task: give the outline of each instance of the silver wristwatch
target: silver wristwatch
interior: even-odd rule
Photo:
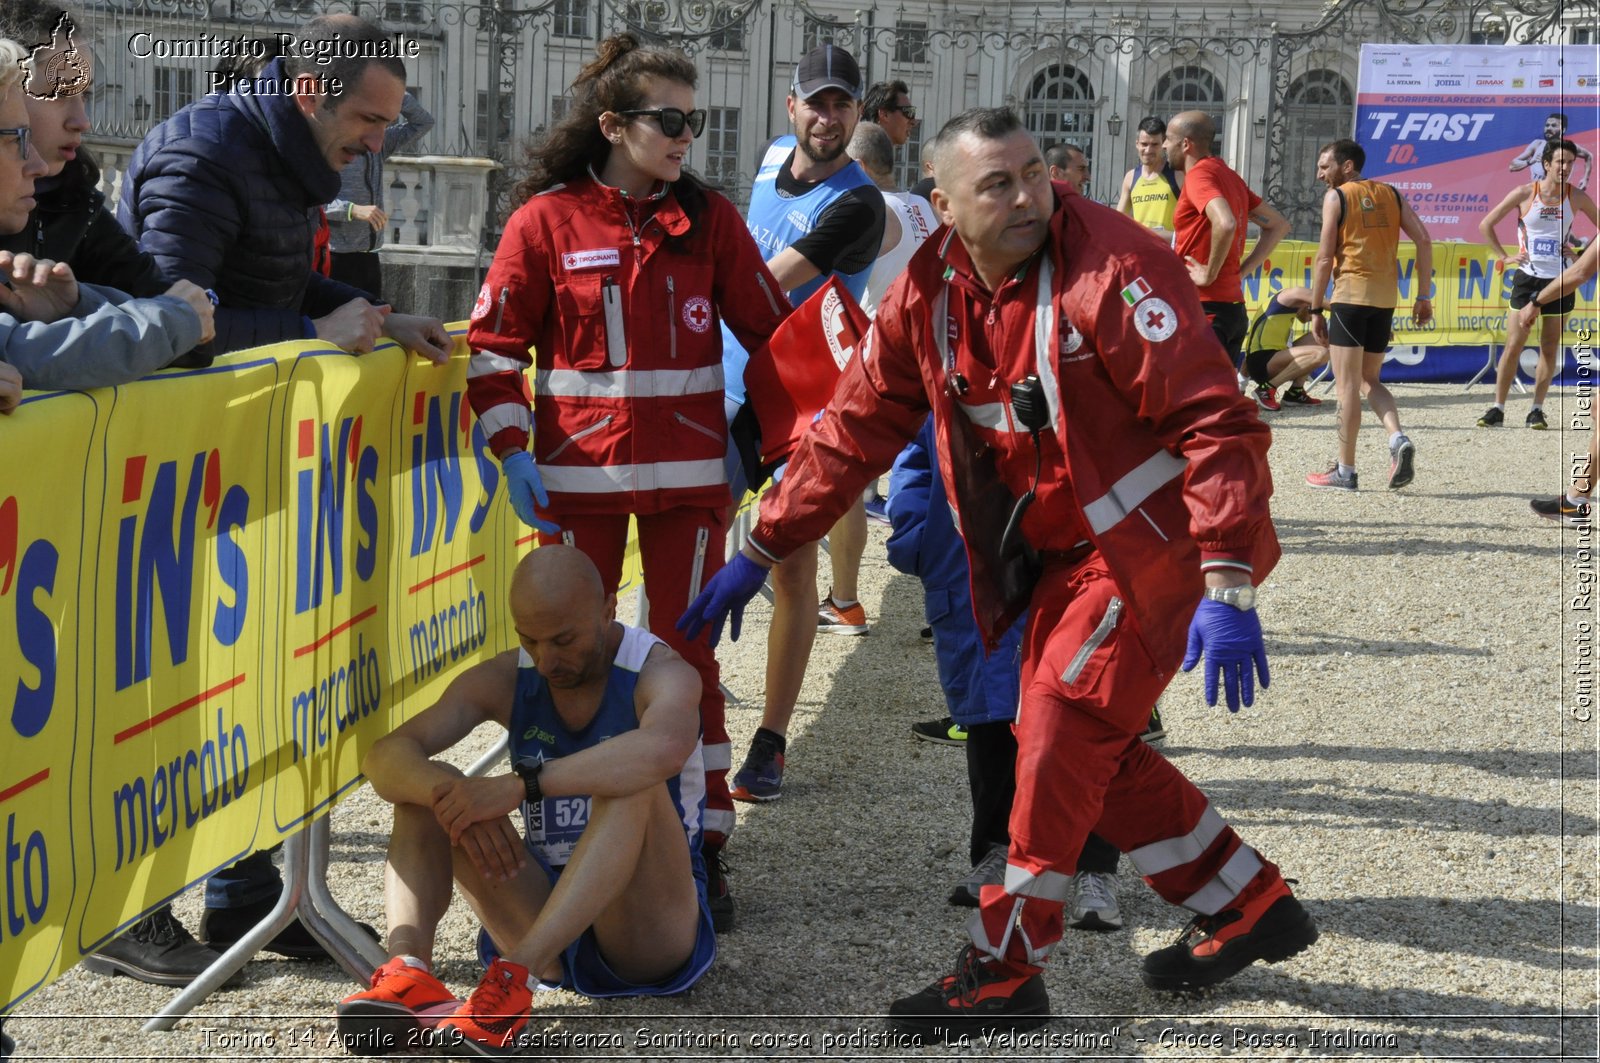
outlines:
[[[1207,588],[1204,597],[1210,600],[1219,601],[1243,611],[1255,609],[1256,589],[1252,585],[1244,584],[1230,587],[1215,587]]]

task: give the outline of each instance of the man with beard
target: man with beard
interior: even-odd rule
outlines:
[[[1510,162],[1508,169],[1512,172],[1528,169],[1530,181],[1541,182],[1545,176],[1543,157],[1549,144],[1567,139],[1567,114],[1553,111],[1545,120],[1542,135],[1534,139]],[[1575,145],[1577,158],[1583,159],[1587,167],[1583,179],[1573,180],[1572,184],[1581,191],[1585,190],[1594,165],[1592,154],[1581,146]]]
[[[796,307],[835,274],[859,303],[880,249],[885,221],[884,199],[869,175],[845,153],[859,119],[862,79],[856,59],[837,45],[825,44],[808,53],[797,65],[787,104],[794,135],[777,138],[768,150],[755,177],[747,221],[771,271]],[[733,797],[748,801],[775,801],[781,794],[786,735],[817,631],[865,634],[867,618],[852,589],[835,585],[819,607],[812,604],[817,568],[817,545],[814,541],[797,549],[773,570],[774,603],[769,638],[763,718],[743,767],[734,778]],[[744,400],[744,371],[749,355],[724,326],[724,352],[730,425]],[[865,512],[858,502],[830,532],[830,549],[859,552],[866,535]],[[737,502],[746,487],[735,474],[734,497]],[[760,486],[752,476],[748,487]]]

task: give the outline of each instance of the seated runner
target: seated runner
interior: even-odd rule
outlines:
[[[372,986],[338,1005],[338,1027],[349,1051],[379,1055],[416,1047],[468,1057],[511,1054],[529,1023],[533,991],[558,985],[592,997],[674,994],[688,989],[710,968],[715,952],[701,849],[704,776],[699,730],[700,676],[658,638],[615,621],[616,595],[605,593],[593,563],[575,548],[552,544],[524,557],[514,574],[509,604],[522,648],[473,667],[452,683],[440,701],[375,744],[362,765],[377,792],[396,806],[384,892],[391,959],[372,975]],[[436,931],[451,899],[452,878],[484,925],[479,951],[489,967],[477,988],[461,1003],[431,973]],[[475,779],[435,757],[490,719],[510,732],[511,771]],[[510,815],[520,807],[527,839],[519,837]]]

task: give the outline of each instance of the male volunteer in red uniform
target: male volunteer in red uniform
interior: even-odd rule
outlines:
[[[1268,431],[1242,396],[1179,259],[1154,246],[1138,223],[1050,183],[1038,148],[1009,109],[975,109],[952,119],[936,140],[934,206],[946,226],[923,246],[887,294],[859,358],[848,365],[826,412],[799,446],[743,551],[710,584],[680,623],[692,632],[733,615],[733,634],[767,567],[826,529],[932,414],[946,488],[970,554],[975,618],[991,645],[1023,607],[1030,607],[1018,721],[1018,781],[1005,882],[985,887],[956,971],[890,1007],[891,1023],[905,1034],[1027,1029],[1049,1020],[1041,968],[1062,934],[1062,911],[1080,848],[1091,829],[1124,852],[1162,898],[1196,913],[1177,943],[1145,957],[1142,979],[1157,990],[1187,990],[1218,983],[1256,960],[1285,960],[1314,942],[1318,932],[1274,865],[1241,840],[1183,773],[1137,738],[1179,662],[1190,669],[1204,656],[1208,702],[1223,682],[1230,708],[1254,703],[1254,681],[1269,682],[1252,585],[1267,576],[1280,553],[1269,515]]]

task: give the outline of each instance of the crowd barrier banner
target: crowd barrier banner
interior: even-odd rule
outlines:
[[[453,359],[441,368],[390,347],[357,358],[312,342],[287,343],[228,356],[209,369],[163,373],[131,385],[82,393],[33,393],[0,427],[15,456],[0,493],[0,687],[13,695],[8,731],[0,724],[0,1014],[10,1009],[147,912],[250,852],[278,843],[360,783],[360,758],[378,737],[433,702],[462,667],[517,645],[505,608],[510,570],[533,541],[505,504],[499,469],[465,400],[466,349],[458,339]],[[624,586],[640,586],[637,544],[630,539]]]
[[[1408,242],[1400,244],[1397,257],[1400,297],[1394,322],[1395,337],[1390,359],[1400,364],[1390,378],[1420,381],[1465,381],[1484,363],[1487,351],[1497,352],[1504,341],[1512,280],[1510,271],[1501,270],[1491,251],[1480,243],[1438,242],[1433,245],[1434,276],[1431,291],[1434,319],[1426,328],[1416,328],[1410,311],[1419,291],[1414,246]],[[1262,267],[1242,278],[1248,311],[1253,318],[1278,291],[1297,286],[1310,287],[1317,243],[1285,240],[1277,246]],[[1569,350],[1562,368],[1574,368],[1569,351],[1581,340],[1591,345],[1600,317],[1596,278],[1591,278],[1577,288],[1574,310],[1563,319],[1563,342]]]
[[[74,709],[81,703],[80,676],[89,674],[69,647],[90,630],[79,620],[92,614],[91,587],[97,563],[87,549],[101,512],[102,419],[110,393],[54,395],[31,403],[1,424],[12,455],[28,455],[51,472],[31,475],[22,459],[11,462],[0,499],[0,690],[13,698],[7,724],[0,724],[0,816],[4,847],[0,854],[0,976],[8,980],[3,999],[13,1001],[40,987],[77,957],[67,927],[85,901],[73,870],[87,853],[87,758],[73,756],[74,749],[86,748],[90,722]]]
[[[1594,48],[1545,45],[1507,46],[1495,45],[1467,46],[1365,44],[1361,47],[1355,137],[1368,154],[1363,176],[1391,183],[1406,196],[1435,241],[1477,241],[1479,220],[1517,185],[1525,185],[1543,170],[1538,160],[1552,116],[1566,116],[1564,132],[1557,117],[1554,130],[1592,155],[1600,153],[1600,58]],[[1595,186],[1594,160],[1579,159],[1572,178]],[[1508,219],[1502,240],[1509,242],[1514,231]]]

